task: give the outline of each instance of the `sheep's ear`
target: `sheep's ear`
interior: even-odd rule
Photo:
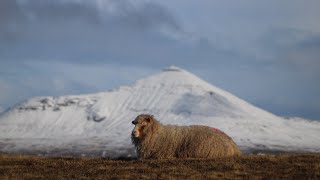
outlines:
[[[151,117],[147,117],[146,120],[146,122],[150,123],[152,120],[152,118]]]

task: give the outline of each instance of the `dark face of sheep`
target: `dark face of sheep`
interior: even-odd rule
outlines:
[[[147,115],[144,114],[137,116],[133,122],[132,120],[132,124],[136,125],[135,126],[132,132],[131,136],[136,138],[140,139],[144,137],[146,133],[146,130],[151,123],[153,118],[151,115]]]

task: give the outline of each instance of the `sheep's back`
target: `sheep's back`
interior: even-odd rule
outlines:
[[[154,146],[157,153],[161,156],[168,158],[209,158],[225,156],[229,156],[236,155],[240,153],[237,146],[230,137],[221,131],[211,127],[195,125],[193,126],[177,126],[169,125],[163,127],[156,141],[158,145]]]

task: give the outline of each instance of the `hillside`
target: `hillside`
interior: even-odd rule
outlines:
[[[130,132],[134,126],[130,123],[139,113],[150,113],[163,123],[184,125],[197,124],[209,125],[223,130],[233,138],[243,151],[261,150],[266,151],[320,151],[320,123],[301,119],[285,119],[272,114],[254,106],[235,96],[202,80],[188,71],[175,67],[170,67],[157,74],[142,79],[129,86],[123,86],[115,90],[93,94],[55,97],[36,97],[28,100],[10,109],[0,116],[0,152],[35,152],[52,155],[77,154],[108,156],[130,156],[134,155],[130,139]]]

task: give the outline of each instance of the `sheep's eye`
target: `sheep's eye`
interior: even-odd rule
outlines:
[[[147,125],[147,122],[142,122],[142,125],[145,125],[143,126]]]

